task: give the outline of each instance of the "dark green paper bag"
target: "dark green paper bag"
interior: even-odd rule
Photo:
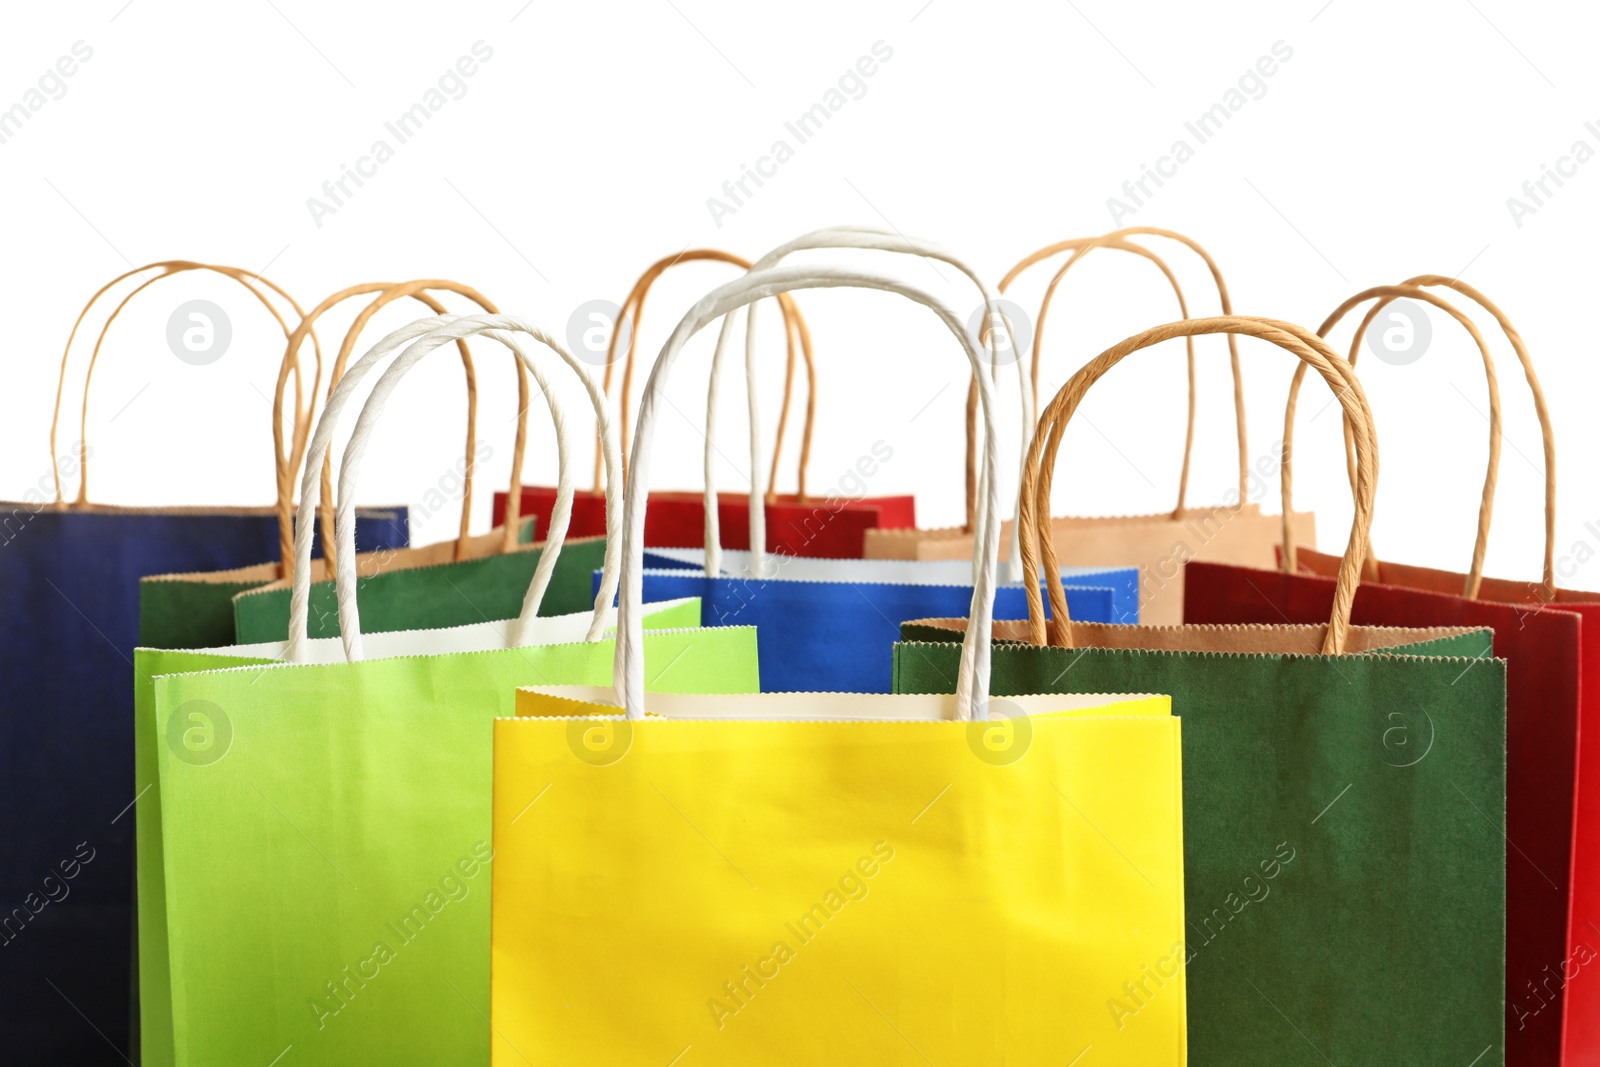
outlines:
[[[218,647],[235,644],[233,597],[239,594],[269,585],[280,578],[281,567],[275,561],[230,570],[144,576],[139,581],[139,645],[172,649]],[[358,509],[356,537],[359,551],[389,554],[408,550],[408,509],[404,507]]]
[[[451,559],[452,542],[426,548],[365,554],[357,559],[362,572],[357,595],[365,630],[373,633],[446,627],[516,618],[522,606],[522,597],[541,558],[543,545],[467,559]],[[539,611],[540,616],[571,614],[592,608],[594,600],[593,574],[603,566],[605,538],[567,539],[559,556]],[[289,629],[290,583],[278,581],[238,593],[232,600],[233,628],[240,645],[285,640]],[[315,581],[311,587],[310,636],[316,638],[339,636],[334,580]],[[533,518],[523,519],[522,543],[530,541]],[[473,540],[499,540],[498,530]]]
[[[1029,623],[996,623],[991,693],[1167,692],[1183,724],[1185,882],[1190,1062],[1197,1065],[1503,1064],[1505,813],[1505,670],[1486,630],[1361,628],[1347,625],[1375,490],[1375,448],[1363,394],[1347,364],[1296,327],[1233,317],[1172,324],[1127,340],[1078,372],[1043,415],[1024,478],[1024,583],[1037,587],[1039,554],[1056,574],[1053,544],[1037,541],[1038,515],[1048,513],[1049,475],[1064,428],[1089,385],[1125,355],[1168,337],[1227,331],[1259,336],[1296,353],[1324,374],[1356,424],[1360,462],[1356,519],[1330,626],[1189,626],[1146,628],[1072,624],[1054,601],[1048,647],[1042,605],[1034,602]],[[966,620],[922,620],[904,625],[895,656],[895,692],[950,691]],[[1126,987],[1106,991],[1106,1010],[1129,1027],[1161,986],[1147,975],[1130,975]],[[1026,758],[1026,728],[1018,726],[1006,758]],[[1051,437],[1041,475],[1045,429]]]

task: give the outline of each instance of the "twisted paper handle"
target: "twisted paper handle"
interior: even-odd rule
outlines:
[[[757,270],[770,269],[795,252],[806,250],[837,249],[874,250],[927,258],[952,265],[976,286],[991,314],[998,314],[996,298],[979,274],[948,250],[926,241],[911,239],[897,232],[857,226],[841,226],[812,231],[790,241],[767,253],[753,267]],[[706,444],[704,456],[706,573],[715,575],[720,569],[720,520],[715,503],[715,415],[719,380],[733,321],[730,315],[724,322],[716,345],[708,390]],[[757,469],[762,451],[759,416],[754,385],[757,374],[753,342],[757,304],[750,304],[746,311],[746,368],[752,469]],[[749,516],[752,567],[758,571],[765,566],[765,511],[757,505],[762,493],[752,485]],[[1032,420],[1032,384],[1025,371],[1019,375],[1023,413],[1024,447]],[[997,366],[995,337],[984,338],[991,370]],[[1002,326],[1014,349],[1015,340],[1002,316]],[[974,556],[974,574],[980,563]]]
[[[110,313],[96,340],[85,375],[79,438],[84,447],[79,464],[79,485],[73,506],[88,507],[88,466],[87,429],[90,389],[93,374],[110,328],[133,298],[159,280],[190,271],[201,270],[218,274],[238,282],[264,306],[288,338],[291,329],[274,304],[251,282],[259,282],[288,303],[297,317],[304,318],[303,309],[286,291],[268,279],[238,268],[183,260],[171,260],[148,264],[113,278],[93,294],[75,321],[63,352],[50,431],[50,453],[57,505],[63,502],[57,446],[57,437],[69,359],[75,337],[89,313],[103,295],[125,279],[152,269],[159,269],[162,273],[143,281],[123,298]],[[312,412],[304,406],[301,368],[297,358],[291,367],[286,365],[280,384],[279,405],[274,408],[275,438],[279,443],[276,458],[280,474],[287,460],[281,445],[281,383],[292,369],[295,380],[295,412],[293,438],[300,442],[309,431]],[[312,333],[319,379],[321,368],[321,348]]]
[[[507,647],[524,645],[560,553],[569,524],[573,493],[569,438],[561,405],[519,334],[526,335],[554,351],[580,378],[595,410],[608,466],[608,537],[601,588],[596,597],[588,640],[598,640],[608,622],[617,579],[619,552],[616,526],[620,523],[620,459],[604,394],[585,366],[546,332],[524,319],[500,315],[425,318],[389,334],[351,366],[341,382],[330,393],[325,411],[310,442],[295,533],[297,566],[293,577],[287,658],[294,663],[305,660],[309,622],[311,524],[315,485],[338,422],[361,379],[392,351],[408,345],[375,385],[348,443],[340,473],[337,534],[342,543],[336,581],[341,631],[347,660],[359,660],[362,654],[353,522],[355,493],[361,460],[390,393],[413,365],[433,350],[460,338],[483,334],[510,347],[539,384],[548,401],[557,431],[560,467],[559,486],[550,530],[518,618],[508,634]]]
[[[371,293],[380,294],[361,311],[345,334],[330,379],[329,390],[336,386],[363,330],[377,312],[394,301],[410,297],[440,315],[447,311],[431,292],[451,292],[464,296],[492,314],[499,309],[473,288],[440,278],[398,283],[377,282],[354,285],[330,295],[308,313],[290,338],[280,368],[274,399],[275,411],[281,404],[290,367],[297,361],[301,344],[324,313],[348,299]],[[307,433],[298,434],[286,453],[283,446],[281,420],[274,417],[274,439],[279,457],[277,506],[280,538],[280,575],[289,577],[293,564],[294,483],[304,458]],[[478,393],[475,366],[465,339],[458,342],[466,376],[468,400],[463,502],[456,558],[462,558],[469,535],[472,497],[476,468],[476,421]],[[321,480],[320,513],[325,557],[330,573],[337,562],[337,548],[333,534],[334,496],[330,466],[325,466]],[[526,375],[519,366],[519,417],[513,464],[514,477],[520,471],[525,445],[529,401]],[[512,535],[502,540],[501,551],[509,551],[515,544],[516,513],[508,510],[506,526]],[[320,362],[306,418],[307,432],[315,414],[320,387]]]
[[[1022,546],[1025,592],[1028,598],[1030,639],[1036,644],[1075,647],[1055,544],[1048,529],[1041,530],[1041,515],[1048,515],[1054,469],[1066,426],[1091,386],[1126,356],[1172,338],[1221,333],[1255,336],[1279,346],[1317,370],[1335,393],[1353,426],[1356,452],[1355,513],[1348,546],[1340,567],[1333,608],[1323,645],[1324,654],[1341,654],[1346,644],[1353,602],[1367,545],[1376,491],[1377,449],[1367,401],[1353,370],[1320,337],[1298,326],[1276,320],[1237,316],[1185,320],[1152,328],[1116,344],[1076,372],[1044,410],[1027,458],[1021,506]],[[1047,631],[1039,585],[1041,555],[1050,598],[1051,617]]]
[[[791,297],[786,294],[779,299],[785,322],[787,365],[784,392],[771,462],[769,500],[775,499],[778,471],[792,402],[797,346],[806,364],[808,390],[806,415],[798,464],[798,496],[803,503],[807,498],[807,480],[816,414],[816,371],[808,326]],[[624,303],[619,319],[631,321],[622,381],[622,444],[625,460],[629,441],[629,410],[634,375],[639,324],[646,296],[656,280],[667,270],[681,263],[700,261],[726,262],[748,270],[752,264],[741,256],[715,249],[695,249],[658,260],[639,277]],[[613,329],[608,346],[604,375],[604,388],[609,395],[619,329]],[[594,476],[594,490],[600,490],[601,458],[597,452]]]
[[[1354,365],[1366,330],[1386,305],[1402,297],[1419,300],[1441,308],[1467,329],[1483,357],[1488,384],[1490,411],[1490,453],[1471,568],[1464,582],[1463,596],[1474,600],[1479,593],[1497,480],[1502,438],[1501,404],[1494,364],[1486,343],[1476,327],[1457,308],[1426,291],[1426,287],[1447,287],[1468,297],[1493,316],[1516,353],[1533,397],[1543,442],[1546,470],[1545,507],[1545,547],[1542,578],[1543,593],[1548,600],[1555,597],[1554,549],[1555,545],[1555,438],[1546,401],[1530,355],[1520,335],[1501,309],[1475,288],[1456,279],[1438,275],[1418,275],[1396,286],[1375,287],[1348,299],[1330,315],[1318,332],[1325,336],[1349,310],[1367,299],[1377,299],[1358,327],[1351,343],[1349,362]],[[1283,482],[1285,493],[1291,490],[1292,437],[1295,408],[1303,376],[1303,367],[1292,378],[1285,418]],[[1294,571],[1297,561],[1293,532],[1286,525],[1282,561],[1285,570]],[[1376,580],[1376,559],[1371,557],[1368,576]],[[1346,427],[1347,467],[1350,463],[1349,431]],[[1289,514],[1291,497],[1284,496],[1284,513]]]
[[[1137,254],[1152,261],[1162,272],[1173,289],[1184,317],[1188,317],[1186,302],[1176,278],[1164,260],[1141,245],[1123,240],[1128,236],[1141,235],[1164,237],[1178,242],[1197,254],[1207,266],[1217,289],[1222,315],[1232,315],[1231,298],[1219,267],[1207,251],[1191,238],[1177,232],[1153,227],[1129,227],[1094,238],[1081,238],[1059,242],[1036,251],[1013,267],[999,285],[1002,292],[1027,268],[1064,250],[1073,253],[1053,277],[1041,302],[1031,355],[1034,381],[1039,382],[1043,331],[1049,307],[1058,286],[1072,267],[1098,246]],[[1238,451],[1239,502],[1248,500],[1248,443],[1241,370],[1235,336],[1227,335],[1233,379]],[[1197,401],[1193,338],[1185,338],[1188,360],[1188,398],[1186,440],[1177,501],[1172,514],[1177,518],[1184,510],[1191,467]],[[974,405],[969,394],[968,412],[969,426],[968,480],[972,480],[971,440]]]
[[[941,302],[922,291],[881,276],[835,268],[778,268],[752,272],[715,290],[696,303],[678,324],[655,362],[641,400],[624,516],[622,579],[614,676],[617,702],[632,720],[644,717],[643,589],[644,531],[656,411],[674,365],[687,341],[704,326],[751,302],[796,289],[850,286],[895,292],[932,309],[963,346],[973,375],[983,376],[983,357],[961,320]],[[957,687],[957,714],[970,719],[988,695],[995,573],[999,539],[997,469],[999,452],[993,390],[986,376],[979,388],[987,425],[984,462],[988,496],[986,516],[977,540],[982,560],[969,609],[973,624],[964,638]]]

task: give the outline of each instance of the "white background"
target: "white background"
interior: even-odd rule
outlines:
[[[16,104],[78,40],[94,54],[0,149],[7,254],[0,258],[8,353],[0,389],[0,495],[16,498],[49,475],[48,434],[60,354],[75,315],[96,287],[136,265],[181,256],[263,271],[307,306],[355,281],[453,277],[564,336],[571,311],[590,299],[620,300],[648,263],[690,247],[719,246],[751,258],[810,228],[850,222],[893,229],[951,247],[993,282],[1036,246],[1113,228],[1107,200],[1183,137],[1196,154],[1123,224],[1170,226],[1200,239],[1224,267],[1238,311],[1316,325],[1346,295],[1425,271],[1460,276],[1499,301],[1527,339],[1550,399],[1561,461],[1557,556],[1600,547],[1600,490],[1595,480],[1594,234],[1600,161],[1584,165],[1518,226],[1506,202],[1581,139],[1600,151],[1592,8],[1488,1],[1183,4],[898,2],[765,5],[669,0],[622,4],[198,2],[111,0],[11,8],[0,43],[0,109]],[[283,335],[234,284],[191,274],[152,285],[113,327],[96,373],[89,423],[94,500],[116,503],[265,503],[272,499],[270,397]],[[916,491],[923,526],[960,520],[964,370],[957,347],[926,311],[882,293],[804,293],[823,378],[812,487],[828,488],[879,438],[895,449],[870,491]],[[1466,567],[1489,442],[1484,371],[1464,333],[1435,313],[1432,348],[1410,366],[1361,361],[1383,451],[1376,543],[1388,559]],[[1092,393],[1064,448],[1056,511],[1090,515],[1170,507],[1182,445],[1182,346],[1137,355]],[[460,363],[446,350],[424,363],[395,397],[364,471],[364,502],[418,502],[460,458],[464,405]],[[1075,272],[1054,306],[1044,354],[1048,392],[1101,348],[1178,314],[1150,264],[1104,252]],[[1489,571],[1509,578],[1538,575],[1543,475],[1532,403],[1508,344],[1480,314],[1501,370],[1506,442]],[[1302,405],[1296,503],[1316,509],[1322,546],[1342,546],[1350,514],[1335,419],[1315,378]],[[479,40],[494,56],[336,212],[315,222],[306,201],[358,159]],[[702,337],[672,382],[654,468],[662,486],[698,487],[708,337]],[[1234,467],[1225,343],[1201,342],[1202,397],[1191,502],[1220,501]],[[488,491],[508,474],[515,392],[505,353],[480,345],[481,438],[493,448],[474,520],[487,528]],[[180,363],[164,340],[172,309],[194,297],[217,301],[233,321],[233,346],[210,367]],[[1280,438],[1289,356],[1244,341],[1253,460]],[[696,263],[665,277],[646,312],[641,348],[652,357],[688,303],[734,271]],[[809,261],[871,264],[946,297],[965,318],[978,299],[952,270],[884,254],[810,254]],[[816,104],[879,41],[893,54],[816,136],[798,147],[783,125]],[[1278,43],[1293,54],[1205,145],[1184,131]],[[706,203],[782,137],[795,156],[719,226]],[[721,428],[723,485],[745,485],[747,451],[735,366]],[[62,443],[72,443],[89,344],[81,338],[68,373]],[[1198,314],[1217,307],[1198,263],[1166,247]],[[554,482],[553,439],[546,423],[534,434],[529,480]],[[774,330],[762,396],[771,435],[783,349]],[[456,517],[445,511],[414,523],[417,544],[450,536]],[[1035,268],[1011,292],[1033,309],[1050,271]],[[1594,588],[1600,566],[1572,560],[1563,584]],[[356,307],[347,304],[321,333],[331,353]],[[375,322],[367,341],[416,314],[398,304]]]

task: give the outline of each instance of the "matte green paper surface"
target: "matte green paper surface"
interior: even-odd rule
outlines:
[[[1183,724],[1183,800],[1190,1062],[1198,1067],[1324,1067],[1328,1064],[1488,1065],[1502,1063],[1505,876],[1505,663],[1489,657],[1489,631],[1345,656],[1047,648],[997,641],[993,651],[992,694],[1136,692],[1168,693]],[[895,652],[895,692],[948,692],[958,664],[960,633],[907,624]],[[1107,1010],[1131,1019],[1149,994],[1134,988],[1106,990]]]
[[[376,633],[510,620],[518,615],[543,549],[535,549],[420,567],[387,571],[357,580],[357,600],[364,631]],[[568,541],[562,548],[538,613],[548,617],[591,610],[595,601],[593,574],[602,568],[605,548],[604,538]],[[234,621],[239,644],[285,640],[288,631],[290,589],[276,588],[240,595],[233,600]],[[314,638],[336,636],[340,633],[334,580],[311,584],[309,635]]]
[[[226,654],[140,650],[137,738],[140,929],[143,1064],[270,1063],[290,1046],[295,1063],[484,1064],[488,1053],[489,911],[492,719],[513,713],[516,686],[530,684],[610,684],[614,642],[606,641],[290,666]],[[755,692],[759,689],[753,629],[653,629],[645,632],[647,685],[672,692]],[[690,601],[646,617],[648,627],[698,622],[700,605]]]

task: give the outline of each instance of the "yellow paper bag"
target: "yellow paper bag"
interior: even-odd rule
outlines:
[[[958,316],[930,294],[873,273],[814,267],[758,269],[702,298],[675,330],[652,371],[641,404],[626,494],[613,692],[518,692],[519,717],[495,722],[490,1020],[494,1063],[714,1065],[821,1064],[1061,1065],[1085,1062],[1171,1066],[1186,1060],[1180,729],[1166,696],[988,698],[1000,499],[993,394],[978,347]],[[754,300],[797,288],[846,285],[893,291],[933,310],[963,347],[985,412],[984,517],[974,557],[973,615],[951,697],[787,692],[684,701],[647,693],[643,646],[643,543],[654,413],[681,346],[703,326]]]
[[[626,720],[610,709],[522,690],[516,718],[495,722],[491,1010],[494,1062],[714,1064],[814,1063],[1067,1064],[1092,1048],[1099,1063],[1174,1065],[1185,1062],[1185,1013],[1179,724],[1167,698],[1051,697],[1068,711],[1014,718],[952,722],[954,698],[787,694],[705,699],[709,718]],[[721,719],[740,703],[748,716],[802,713],[809,699],[813,714],[859,716],[858,720]]]

